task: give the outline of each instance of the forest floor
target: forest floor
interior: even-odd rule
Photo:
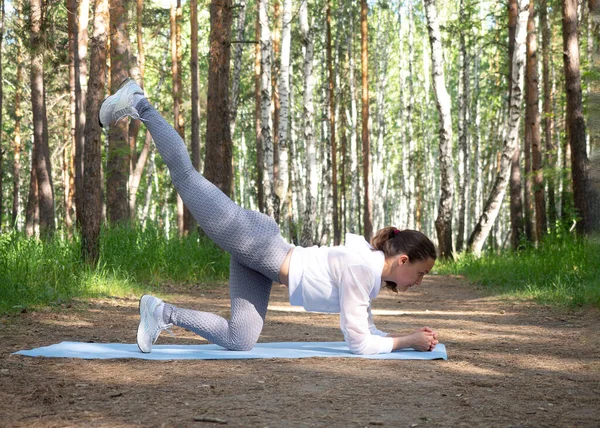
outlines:
[[[369,426],[411,427],[600,427],[600,312],[596,309],[569,310],[553,308],[488,294],[458,277],[428,276],[419,287],[399,296],[384,290],[374,302],[374,309],[402,312],[394,315],[374,315],[378,328],[389,331],[407,331],[427,324],[438,331],[448,350],[449,361],[406,361],[330,358],[197,361],[93,360],[36,358],[12,355],[15,351],[54,344],[65,340],[134,343],[138,319],[138,299],[110,298],[76,301],[72,306],[0,317],[0,426],[64,427],[69,426],[118,427],[136,425],[161,427],[218,426],[364,427]],[[290,311],[285,288],[278,285],[273,288],[270,312],[260,341],[342,341],[338,316]],[[201,308],[228,316],[228,296],[226,284],[207,284],[191,287],[165,287],[163,296],[179,306]],[[163,332],[158,343],[198,344],[206,342],[181,328],[174,328],[176,339]]]

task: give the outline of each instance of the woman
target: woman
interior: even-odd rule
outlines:
[[[144,295],[140,301],[140,321],[137,334],[137,343],[142,352],[149,353],[160,332],[174,325],[184,327],[214,343],[231,350],[250,350],[257,341],[264,324],[272,282],[277,281],[289,286],[290,304],[304,306],[308,311],[339,312],[341,329],[351,351],[358,354],[385,353],[408,347],[423,351],[431,350],[438,342],[436,333],[425,327],[405,336],[388,334],[378,331],[372,321],[370,301],[377,296],[382,280],[403,292],[420,282],[433,266],[436,256],[435,248],[429,239],[418,231],[400,231],[395,228],[386,228],[378,232],[373,241],[374,249],[361,237],[347,233],[346,246],[301,248],[285,242],[275,221],[262,213],[242,209],[194,169],[183,141],[178,134],[151,105],[133,79],[127,79],[116,93],[106,99],[100,109],[99,117],[101,125],[106,126],[130,116],[144,122],[168,168],[174,185],[183,201],[206,234],[220,247],[231,254],[230,281],[231,319],[227,320],[215,314],[176,307],[152,296]]]

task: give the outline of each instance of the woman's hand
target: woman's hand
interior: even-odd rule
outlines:
[[[438,342],[438,334],[429,327],[423,327],[416,330],[411,334],[407,335],[389,334],[388,336],[394,338],[394,345],[393,349],[412,348],[418,351],[432,351]]]
[[[431,351],[435,346],[438,342],[437,338],[437,334],[429,329],[425,328],[421,328],[416,331],[410,335],[408,337],[411,343],[411,347],[418,351]]]
[[[437,337],[437,332],[428,327],[422,327],[415,330],[415,333],[420,332],[431,334],[433,338],[431,349],[427,350],[430,351],[439,343]]]

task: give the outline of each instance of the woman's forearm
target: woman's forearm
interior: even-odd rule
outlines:
[[[391,334],[387,336],[393,337],[394,341],[393,350],[396,350],[406,348],[411,348],[413,345],[411,335],[410,335]]]

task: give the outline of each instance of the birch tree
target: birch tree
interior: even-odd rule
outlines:
[[[466,7],[463,0],[461,0],[459,6],[461,23],[459,41],[461,64],[459,83],[458,141],[458,190],[459,194],[458,221],[456,245],[456,251],[461,252],[463,248],[465,237],[466,224],[468,223],[468,209],[467,202],[469,198],[470,168],[468,138],[469,109],[468,102],[470,89],[469,74],[469,55],[467,51],[466,30],[468,23],[467,18]]]
[[[316,228],[315,221],[316,220],[318,183],[317,179],[316,150],[314,139],[313,120],[314,116],[313,93],[314,86],[313,67],[314,46],[313,41],[312,26],[309,21],[307,1],[303,1],[300,6],[299,14],[300,26],[304,56],[303,77],[304,86],[303,91],[303,135],[305,143],[306,161],[306,200],[301,239],[301,245],[305,247],[313,246]]]
[[[260,33],[261,59],[261,133],[264,161],[264,167],[263,181],[265,204],[265,213],[268,215],[274,215],[274,193],[273,184],[274,180],[273,163],[273,147],[272,128],[271,105],[271,37],[267,9],[268,11],[268,0],[259,0],[259,7]]]
[[[233,65],[234,63],[230,99],[230,130],[232,137],[235,135],[235,131],[240,89],[240,81],[242,62],[244,28],[246,20],[246,2],[239,3],[237,24],[235,36],[234,54]],[[197,16],[194,18],[196,28],[191,30],[193,34],[195,31],[195,44],[192,40],[192,47],[196,45],[196,54],[195,63],[196,71],[192,70],[192,75],[197,75],[197,36],[198,29],[197,26]],[[197,1],[193,0],[195,7],[195,14],[197,14]]]
[[[510,205],[511,237],[511,247],[517,250],[521,238],[524,234],[523,213],[522,182],[520,161],[521,155],[521,150],[519,146],[519,134],[517,134],[515,148],[511,162],[511,167],[509,181],[510,197],[509,201]],[[513,61],[515,46],[515,34],[518,18],[518,5],[517,0],[509,0],[508,17],[509,37],[508,48],[509,72],[508,76],[509,100],[512,89]]]
[[[255,129],[257,173],[257,198],[259,211],[265,213],[265,199],[264,176],[264,151],[262,133],[262,101],[261,103],[262,95],[261,91],[262,85],[261,65],[262,63],[262,48],[260,43],[256,43],[255,48],[254,57],[255,61],[254,66],[254,84],[255,91],[254,95],[255,101]],[[260,9],[256,16],[255,38],[259,40],[261,36]]]
[[[358,108],[356,84],[356,73],[355,75],[356,66],[354,54],[354,21],[350,18],[350,41],[347,46],[350,101],[350,108],[346,110],[346,114],[350,128],[350,170],[354,172],[351,179],[351,190],[349,215],[351,219],[360,218],[362,194],[361,196],[359,157],[361,142],[358,138],[357,132],[358,126]],[[349,230],[354,233],[358,233],[360,229],[360,225],[353,221]]]
[[[369,117],[369,98],[368,75],[368,9],[367,0],[361,0],[361,61],[362,83],[362,132],[363,166],[364,200],[363,223],[363,235],[369,242],[373,235],[373,214],[370,180],[371,173],[370,152]]]
[[[336,129],[336,98],[335,77],[333,69],[333,58],[332,33],[331,29],[332,23],[331,0],[328,0],[326,8],[326,57],[328,74],[329,124],[329,133],[331,160],[332,199],[333,217],[333,229],[334,245],[339,245],[341,241],[341,232],[339,222],[338,185],[337,170],[337,152]]]
[[[403,172],[406,176],[405,184],[407,188],[406,190],[407,198],[407,218],[406,223],[408,228],[415,228],[416,221],[415,186],[415,176],[416,172],[415,163],[415,158],[416,142],[414,137],[413,116],[415,101],[413,60],[408,61],[408,76],[407,80],[408,88],[408,101],[406,107],[406,120],[407,146],[403,158]],[[414,50],[414,29],[413,0],[408,1],[407,17],[408,21],[408,58],[413,58]]]
[[[451,100],[446,88],[445,81],[441,37],[437,13],[435,6],[435,0],[424,0],[427,23],[431,47],[432,69],[432,77],[436,102],[440,120],[439,137],[439,155],[441,179],[440,198],[437,218],[435,222],[438,239],[438,251],[441,258],[448,258],[452,256],[452,219],[454,175],[452,161],[452,133],[451,110]]]
[[[513,154],[517,147],[517,141],[521,116],[520,108],[523,96],[526,30],[529,5],[528,0],[518,0],[518,17],[515,30],[515,43],[512,64],[512,72],[507,129],[507,135],[503,144],[499,169],[482,214],[468,240],[468,249],[476,255],[480,255],[484,244],[497,217],[506,191]]]
[[[286,201],[289,184],[289,131],[290,125],[289,121],[290,111],[290,59],[291,37],[292,4],[291,0],[285,0],[283,3],[283,8],[281,16],[282,28],[279,85],[279,94],[280,112],[278,132],[279,168],[277,179],[275,185],[275,192],[279,206],[277,211],[282,212],[282,208]]]

